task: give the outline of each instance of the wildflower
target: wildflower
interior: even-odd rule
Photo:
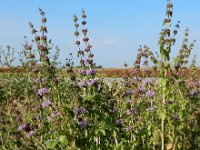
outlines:
[[[146,85],[152,85],[153,83],[153,82],[150,78],[149,80],[145,80],[144,83]]]
[[[84,37],[83,40],[84,42],[88,42],[89,40],[89,38],[88,37]]]
[[[42,105],[42,108],[45,108],[51,106],[52,104],[51,100],[47,99],[49,100],[44,101],[41,105]]]
[[[121,126],[123,123],[123,119],[117,119],[115,123],[117,124],[115,125]]]
[[[82,25],[86,25],[87,22],[86,21],[82,21]]]
[[[86,62],[89,64],[92,64],[93,63],[93,59],[92,58],[88,58],[87,60],[86,58]]]
[[[38,93],[36,93],[40,96],[42,96],[49,93],[50,92],[48,88],[44,87],[46,88],[38,89]]]
[[[98,79],[92,79],[87,82],[88,86],[98,85]]]
[[[151,106],[145,110],[149,111],[153,111],[157,108],[154,106]]]
[[[77,40],[75,43],[76,45],[80,45],[80,41]]]
[[[41,38],[42,41],[46,41],[47,39],[46,35],[42,35]]]
[[[94,69],[90,70],[86,70],[86,75],[92,75],[96,74],[96,70]]]
[[[146,96],[149,97],[153,97],[155,95],[155,91],[150,90],[146,92]]]
[[[90,51],[90,47],[89,49],[88,47],[84,49],[85,52],[89,52]]]
[[[129,99],[125,101],[127,102],[125,103],[130,104],[131,102],[131,100]]]
[[[35,132],[35,131],[32,130],[26,134],[26,137],[29,138],[36,133]]]
[[[192,96],[196,96],[198,94],[198,90],[196,89],[195,89],[191,91],[190,94]]]
[[[180,63],[176,63],[174,67],[175,69],[179,69],[181,66],[181,64]]]
[[[47,18],[43,17],[42,20],[43,23],[46,23],[47,22]]]
[[[88,126],[88,122],[86,121],[81,121],[80,120],[79,125],[81,129],[83,128],[86,128]]]
[[[28,57],[31,59],[35,58],[35,55],[31,53],[30,53]]]
[[[86,109],[84,108],[77,108],[76,111],[77,115],[80,115],[85,113],[86,111]]]
[[[130,109],[126,110],[127,115],[132,115],[134,113],[134,109]]]
[[[50,121],[61,114],[60,113],[57,109],[56,111],[55,111],[48,117],[48,121]]]
[[[145,91],[144,87],[139,87],[138,90],[139,93],[145,93]]]
[[[142,81],[142,78],[140,77],[136,77],[135,76],[134,81],[138,82]]]
[[[82,75],[86,75],[86,70],[78,70],[78,72],[77,73]]]
[[[85,87],[86,85],[87,84],[83,81],[82,81],[78,83],[78,86],[81,87]]]
[[[30,130],[30,124],[28,123],[24,123],[26,124],[23,124],[18,127],[18,131],[24,131],[22,130],[29,132]]]
[[[86,29],[82,29],[83,34],[84,33],[87,33],[89,31]]]

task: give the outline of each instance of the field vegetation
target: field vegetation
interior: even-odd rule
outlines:
[[[195,56],[191,62],[187,62],[195,42],[188,41],[189,32],[186,28],[182,45],[176,58],[171,59],[170,56],[171,51],[176,42],[176,37],[179,27],[179,22],[172,26],[173,4],[168,0],[166,6],[166,14],[163,23],[163,29],[158,40],[159,50],[157,53],[153,53],[149,47],[145,45],[140,47],[132,68],[128,68],[125,63],[125,69],[95,69],[94,55],[92,52],[92,46],[88,37],[88,33],[85,10],[82,10],[82,15],[80,20],[75,14],[73,18],[75,29],[74,35],[76,39],[75,43],[77,46],[77,56],[80,61],[80,68],[74,68],[74,63],[70,54],[66,60],[65,69],[61,69],[59,65],[59,48],[54,45],[47,35],[47,19],[43,10],[39,9],[41,20],[41,25],[40,29],[36,29],[30,21],[29,24],[32,34],[34,40],[28,41],[26,37],[23,50],[19,54],[21,66],[17,68],[13,66],[14,54],[13,50],[9,45],[5,50],[2,46],[0,56],[0,62],[2,66],[0,74],[0,149],[5,150],[32,149],[83,150],[107,150],[111,149],[116,150],[155,150],[159,149],[164,150],[200,150],[200,92],[199,71],[195,65]],[[104,77],[123,77],[121,83],[113,81],[108,83],[104,81]],[[155,78],[145,78],[148,77],[159,77],[159,81]]]

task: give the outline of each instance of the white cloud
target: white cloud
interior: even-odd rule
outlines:
[[[101,43],[104,45],[113,45],[117,43],[117,39],[113,38],[109,37],[111,38],[107,38]]]

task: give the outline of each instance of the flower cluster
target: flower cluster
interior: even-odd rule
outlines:
[[[38,90],[37,94],[41,97],[44,95],[49,93],[50,92],[49,88],[45,88],[47,87],[39,89]]]
[[[42,108],[46,108],[52,105],[52,103],[50,99],[49,99],[45,101],[41,104],[42,106]]]

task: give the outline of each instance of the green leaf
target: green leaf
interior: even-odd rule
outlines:
[[[59,138],[59,142],[63,145],[66,145],[64,146],[68,145],[69,142],[68,141],[67,137],[63,135],[62,134]]]
[[[55,149],[57,142],[55,141],[51,141],[47,144],[47,148],[50,149]]]
[[[114,136],[112,137],[117,137],[117,132],[114,130],[112,134]]]
[[[105,130],[101,130],[101,132],[105,137],[106,133]]]

